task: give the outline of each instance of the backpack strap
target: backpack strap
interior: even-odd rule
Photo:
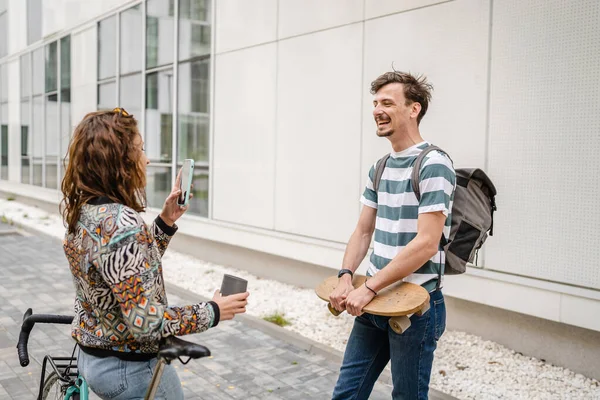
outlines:
[[[384,156],[377,162],[375,170],[375,174],[373,182],[374,191],[377,193],[383,172],[385,168],[388,159],[389,159],[390,155],[389,153]]]
[[[424,159],[429,152],[434,151],[438,151],[443,153],[449,157],[445,151],[438,147],[434,145],[429,145],[427,148],[423,149],[419,155],[418,155],[413,167],[411,178],[411,183],[413,191],[416,196],[418,201],[420,201],[420,190],[419,186],[420,180],[420,170]],[[441,242],[444,248],[448,243],[448,242],[442,233]]]
[[[412,188],[418,200],[420,201],[420,191],[419,187],[420,177],[420,170],[424,159],[430,151],[439,151],[445,153],[442,149],[438,147],[433,145],[429,145],[429,146],[421,151],[416,160],[413,166],[413,169],[411,179]]]
[[[420,201],[420,191],[419,187],[420,179],[420,171],[424,158],[432,151],[438,151],[442,152],[446,154],[442,149],[438,147],[430,144],[427,148],[423,149],[419,155],[418,155],[413,167],[411,178],[411,184],[418,201]],[[436,283],[436,290],[440,290],[441,278],[442,273],[441,268],[438,272],[438,279]],[[443,233],[442,233],[440,241],[443,249],[448,243]]]

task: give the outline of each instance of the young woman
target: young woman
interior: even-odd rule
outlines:
[[[177,228],[175,223],[188,209],[177,205],[179,176],[159,215],[148,227],[139,213],[144,211],[147,159],[135,118],[121,108],[111,111],[88,113],[75,129],[68,153],[69,159],[62,184],[63,199],[62,212],[68,228],[64,242],[64,250],[70,265],[76,291],[75,312],[72,335],[79,345],[78,369],[92,390],[103,399],[119,399],[142,398],[150,382],[160,339],[167,336],[192,334],[204,331],[245,311],[248,293],[222,297],[217,291],[212,301],[177,307],[168,305],[163,280],[161,258]],[[169,365],[164,370],[157,398],[183,399],[181,384],[174,368]]]

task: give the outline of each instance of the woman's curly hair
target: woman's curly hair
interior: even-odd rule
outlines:
[[[104,196],[115,202],[125,205],[139,212],[144,211],[146,200],[145,190],[146,182],[145,166],[139,161],[143,150],[136,143],[136,138],[139,134],[136,119],[121,109],[110,111],[103,111],[88,113],[75,129],[68,150],[68,161],[65,159],[65,174],[61,186],[63,197],[61,204],[61,211],[69,233],[74,233],[80,216],[81,207],[93,198]]]

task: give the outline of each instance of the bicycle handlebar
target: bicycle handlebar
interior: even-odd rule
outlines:
[[[18,342],[17,349],[20,365],[25,368],[29,363],[29,359],[27,346],[30,333],[36,323],[68,324],[72,323],[74,316],[40,314],[32,315],[32,309],[29,308],[24,315]]]

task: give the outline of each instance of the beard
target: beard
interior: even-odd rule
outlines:
[[[379,137],[388,137],[394,134],[394,130],[390,128],[389,129],[384,131],[380,131],[378,128],[376,131],[376,135]]]

